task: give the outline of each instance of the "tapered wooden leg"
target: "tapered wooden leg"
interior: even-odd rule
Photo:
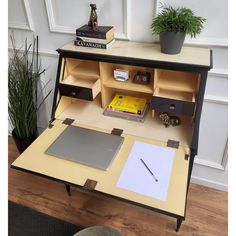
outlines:
[[[69,196],[71,196],[71,192],[70,185],[66,184],[65,183],[66,190]]]
[[[178,232],[182,223],[182,219],[181,218],[177,218],[177,223],[176,232]]]

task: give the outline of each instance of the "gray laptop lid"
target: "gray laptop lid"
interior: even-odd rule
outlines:
[[[110,166],[113,160],[121,146],[123,142],[124,138],[119,136],[88,129],[75,126],[69,125],[61,134],[51,145],[46,151],[47,154],[62,158],[68,160],[77,162],[93,167],[105,170]]]

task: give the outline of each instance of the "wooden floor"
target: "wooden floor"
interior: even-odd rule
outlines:
[[[99,196],[93,193],[85,192],[73,188],[71,197],[68,196],[63,185],[59,183],[40,177],[25,173],[9,168],[9,200],[19,203],[32,208],[36,210],[72,223],[84,227],[95,225],[106,225],[117,229],[125,236],[172,236],[176,235],[187,236],[222,236],[227,235],[228,220],[227,217],[227,193],[193,184],[191,184],[188,199],[187,212],[186,219],[183,223],[178,233],[175,232],[176,220],[173,218],[161,215],[152,211],[129,205],[129,204]],[[16,159],[19,154],[11,137],[9,137],[9,166]]]

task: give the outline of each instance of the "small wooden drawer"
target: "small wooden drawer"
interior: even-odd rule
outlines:
[[[192,116],[194,112],[195,102],[177,100],[168,98],[159,97],[153,96],[151,100],[151,103],[150,108],[158,111],[159,112],[166,112],[178,114],[183,115],[187,115]]]
[[[93,100],[92,89],[88,88],[85,88],[71,85],[59,84],[59,90],[61,95],[64,96],[72,97],[81,99],[88,100],[92,101]]]
[[[77,79],[71,76],[69,76],[64,80],[59,83],[59,90],[61,95],[63,96],[67,96],[81,99],[88,100],[92,101],[98,94],[101,90],[101,88],[100,79],[95,80]]]

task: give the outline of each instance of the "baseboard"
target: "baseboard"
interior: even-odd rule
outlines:
[[[191,183],[193,183],[201,185],[212,188],[223,191],[228,192],[228,185],[220,183],[221,182],[217,182],[210,180],[194,176],[192,176],[191,179]]]

